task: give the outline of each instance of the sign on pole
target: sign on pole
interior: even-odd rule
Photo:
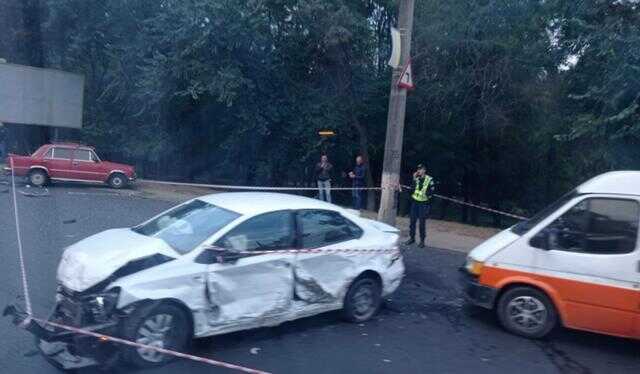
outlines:
[[[392,46],[392,50],[388,65],[395,69],[396,69],[400,66],[401,46],[401,35],[399,30],[393,27],[390,28]]]
[[[0,63],[0,122],[38,125],[73,128],[82,128],[82,122],[84,91],[84,76],[57,70],[36,68],[28,66],[4,63]]]
[[[404,88],[410,90],[414,89],[415,87],[413,83],[411,65],[411,61],[409,60],[404,68],[400,77],[400,78],[397,83],[399,87]]]

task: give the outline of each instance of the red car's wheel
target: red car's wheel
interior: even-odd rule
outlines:
[[[128,181],[126,176],[120,173],[115,173],[110,176],[110,177],[108,181],[109,186],[116,189],[120,189],[126,187]]]
[[[37,187],[40,187],[46,185],[48,181],[48,176],[45,171],[38,169],[34,169],[28,174],[29,183]]]

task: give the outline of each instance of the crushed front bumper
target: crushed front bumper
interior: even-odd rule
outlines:
[[[464,291],[464,295],[467,301],[472,304],[488,309],[492,309],[494,307],[494,303],[498,293],[498,289],[483,285],[479,283],[477,278],[471,274],[463,267],[459,268],[460,276],[460,281],[462,284]]]
[[[3,316],[13,316],[13,323],[23,328],[35,336],[35,343],[38,349],[45,359],[58,368],[68,370],[98,365],[109,365],[117,361],[118,350],[113,343],[103,342],[97,338],[50,326],[34,320],[15,306],[11,305],[5,308]],[[117,333],[117,325],[116,321],[102,324],[86,326],[73,326],[88,331],[110,335]],[[52,314],[47,320],[63,324],[58,321],[58,304]]]

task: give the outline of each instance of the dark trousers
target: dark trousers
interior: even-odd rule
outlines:
[[[412,199],[410,214],[410,238],[415,238],[416,230],[416,221],[420,220],[419,221],[420,241],[424,242],[426,238],[426,219],[429,213],[430,209],[430,202],[420,202]]]
[[[352,190],[353,204],[354,209],[358,210],[363,209],[365,209],[364,202],[365,201],[364,196],[364,190],[360,188],[354,188],[356,189]]]

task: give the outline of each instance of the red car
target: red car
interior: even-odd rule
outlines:
[[[106,161],[102,161],[95,152],[93,147],[70,143],[56,143],[42,146],[30,156],[24,156],[9,154],[5,169],[10,173],[13,160],[14,174],[18,176],[26,176],[31,184],[35,186],[42,186],[51,181],[68,181],[106,184],[117,189],[125,187],[136,179],[136,174],[133,166]]]

